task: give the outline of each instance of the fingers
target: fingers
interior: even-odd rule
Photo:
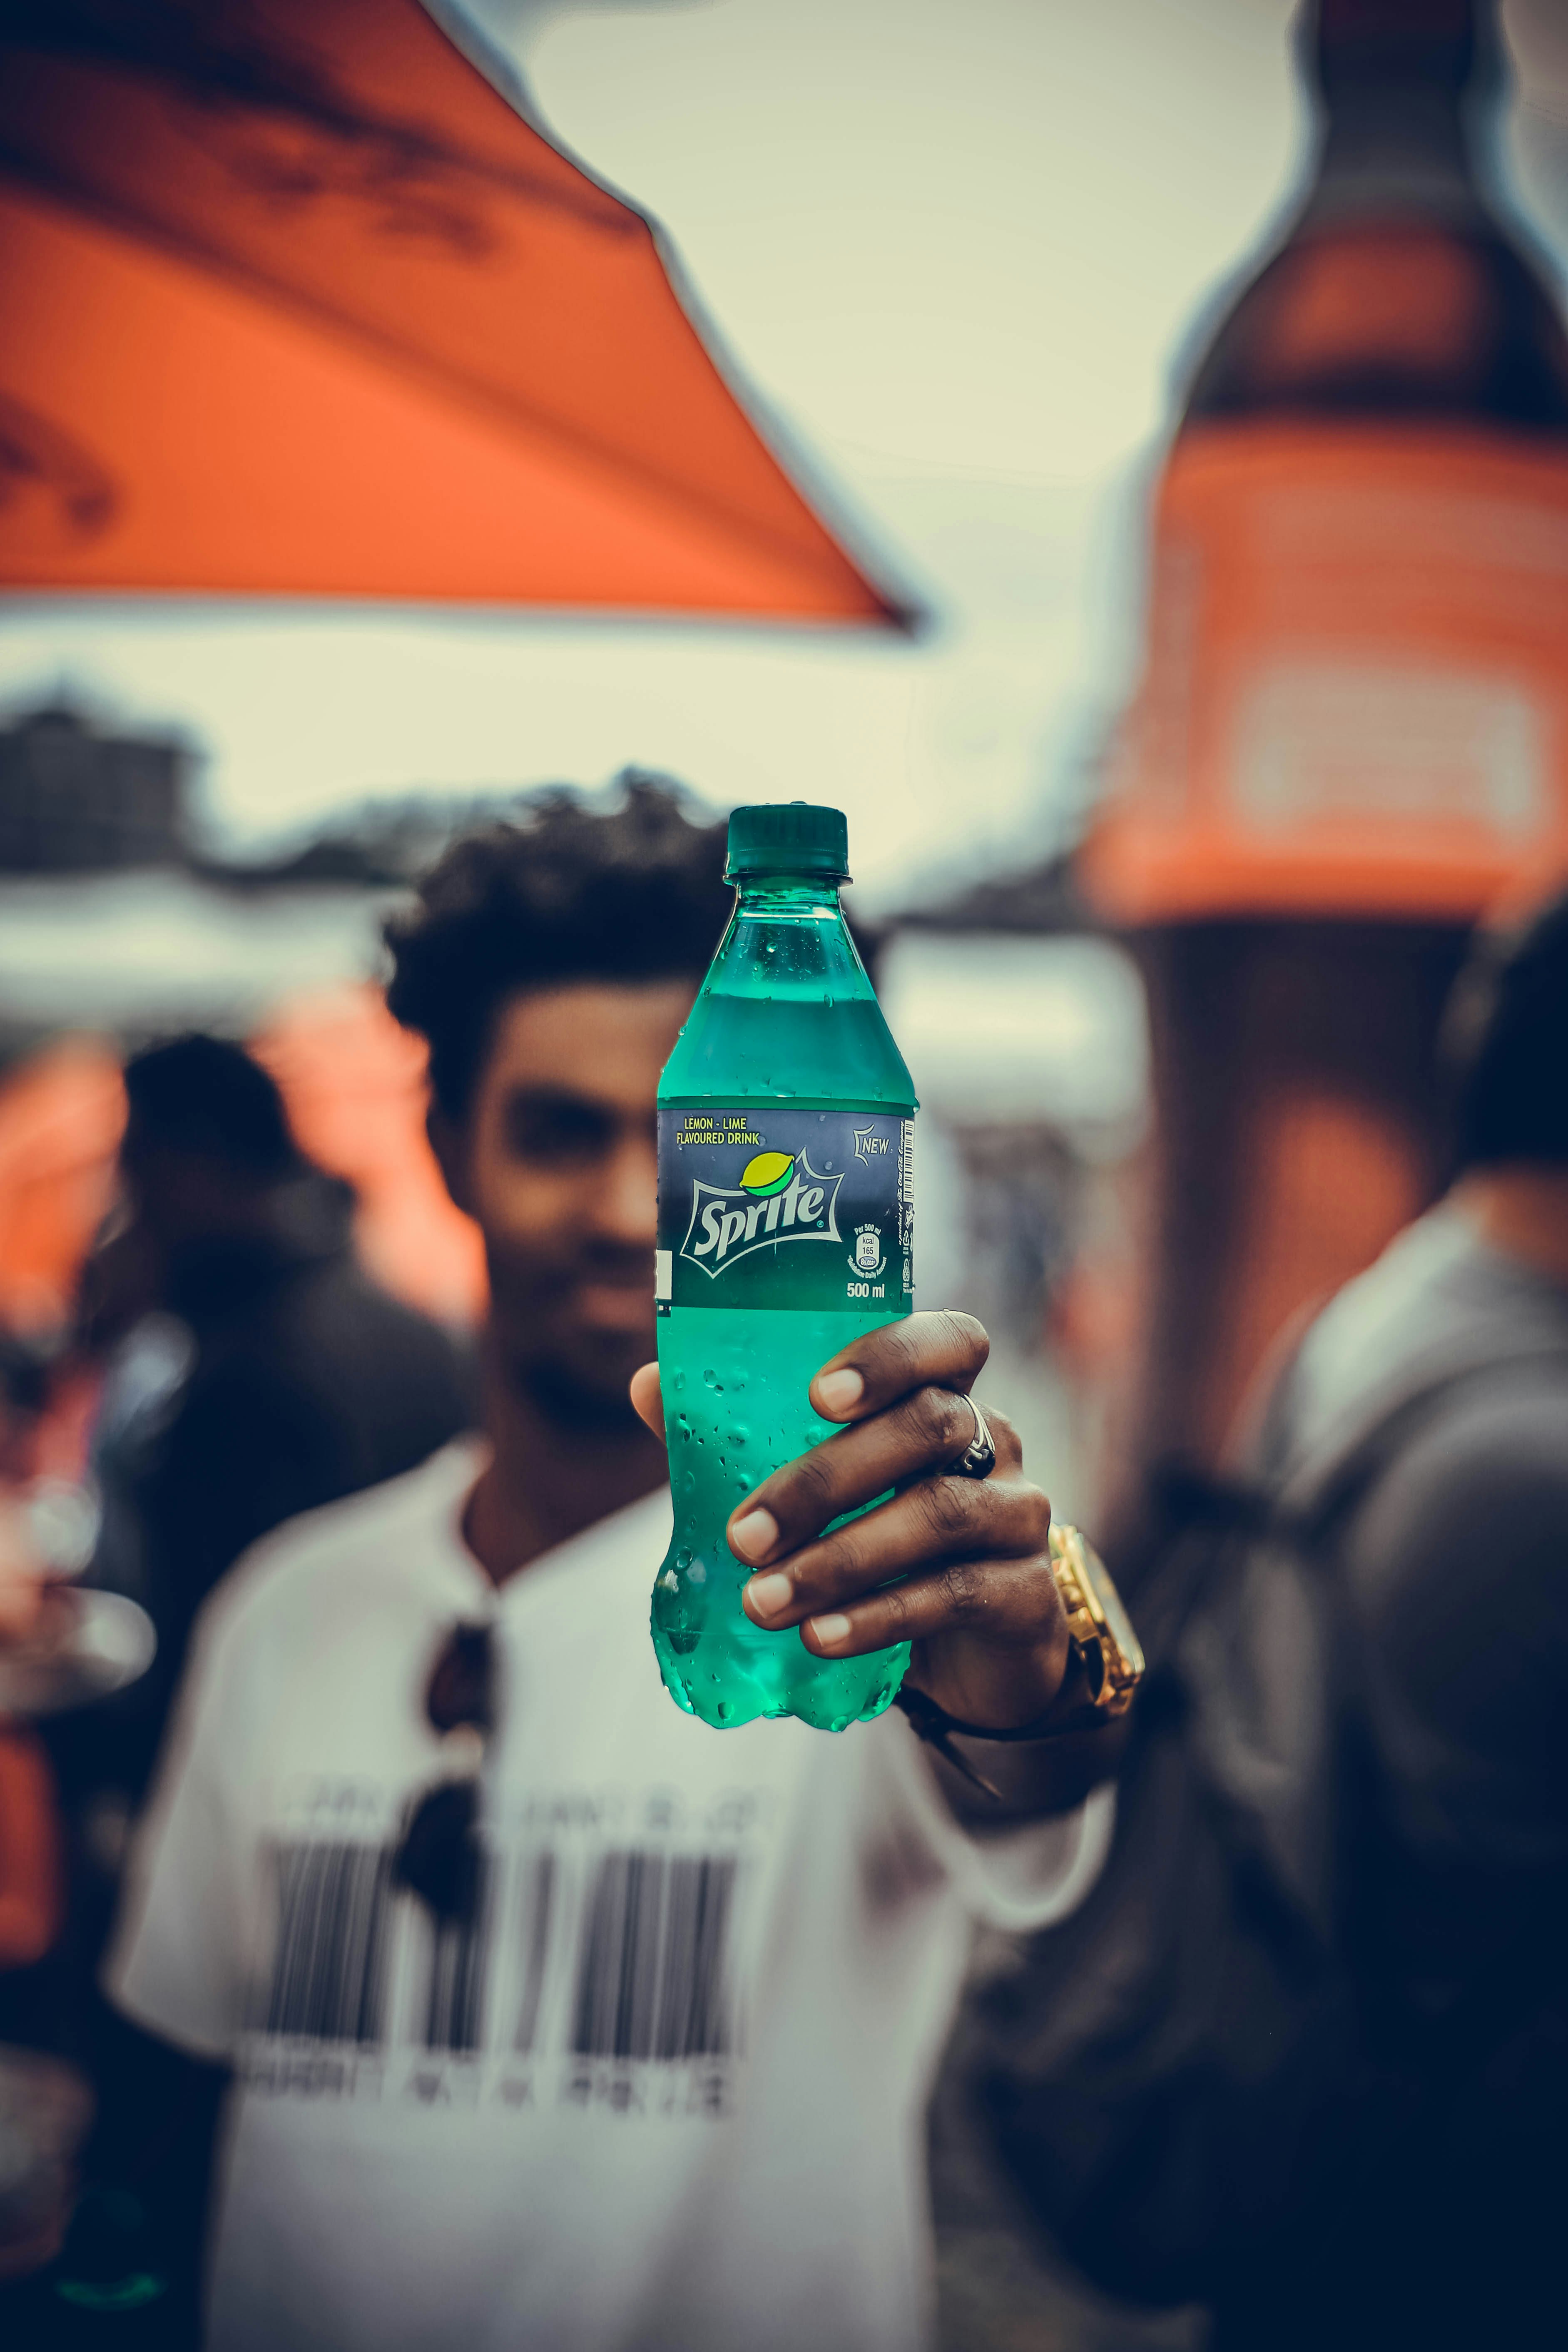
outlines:
[[[952,1452],[961,1451],[973,1433],[973,1418],[951,1399],[965,1393],[987,1359],[990,1340],[976,1319],[954,1310],[918,1313],[858,1339],[827,1363],[814,1380],[809,1393],[815,1408],[828,1420],[861,1421],[923,1386],[947,1391],[964,1430]],[[657,1363],[648,1363],[632,1376],[630,1400],[644,1423],[663,1441],[664,1421]],[[897,1476],[904,1476],[946,1458],[937,1453],[877,1481],[858,1499],[867,1501]],[[921,1433],[931,1435],[929,1410]],[[836,1505],[826,1517],[853,1505]]]
[[[989,1351],[989,1339],[978,1320],[956,1310],[918,1312],[859,1337],[826,1364],[812,1381],[809,1392],[814,1408],[825,1418],[837,1421],[858,1420],[879,1412],[907,1392],[928,1385],[965,1392],[984,1366]]]
[[[984,1482],[950,1477],[925,1478],[881,1507],[766,1567],[750,1580],[742,1597],[748,1615],[770,1630],[782,1629],[877,1591],[895,1579],[912,1579],[932,1567],[1044,1555],[1048,1542],[1050,1506],[1043,1492],[1018,1474],[997,1475]]]
[[[748,1565],[760,1566],[812,1540],[834,1519],[954,1462],[975,1436],[975,1415],[965,1397],[945,1387],[924,1387],[903,1398],[868,1422],[844,1431],[773,1474],[732,1513],[727,1534],[731,1551]],[[1021,1466],[1021,1449],[1010,1423],[999,1413],[987,1413],[1003,1475]],[[977,1482],[945,1482],[978,1489]]]
[[[664,1442],[665,1427],[658,1368],[656,1361],[642,1365],[632,1377],[629,1386],[630,1400],[639,1417],[656,1437]]]
[[[1040,1558],[989,1562],[960,1561],[859,1599],[839,1610],[821,1612],[802,1623],[799,1639],[815,1655],[835,1659],[869,1653],[906,1641],[917,1643],[958,1633],[1003,1651],[1015,1647],[1032,1657],[1048,1639],[1061,1615],[1061,1605],[1046,1559]]]

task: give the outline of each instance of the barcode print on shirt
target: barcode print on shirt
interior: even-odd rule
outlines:
[[[461,2057],[496,2050],[537,2056],[552,2042],[580,2058],[675,2062],[726,2056],[735,2042],[729,1951],[737,1871],[734,1854],[688,1856],[635,1848],[601,1853],[569,1865],[551,1848],[485,1856],[474,1920],[437,1925],[416,1898],[394,1882],[392,1846],[350,1842],[298,1843],[277,1847],[278,1930],[263,2030],[270,2036],[384,2048],[390,2042]]]
[[[520,1896],[521,1915],[519,1924],[520,1949],[525,1954],[522,1992],[518,2011],[514,2047],[519,2053],[531,2054],[536,2044],[558,1871],[555,1854],[547,1849],[529,1857],[521,1874]]]
[[[272,2034],[374,2044],[384,2039],[391,1894],[391,1850],[363,1843],[284,1844],[278,1849],[279,1935],[266,2030]]]
[[[734,1857],[669,1857],[654,1853],[632,1851],[606,1854],[599,1863],[588,1904],[577,1985],[572,2047],[581,2056],[670,2060],[721,2055],[731,2047],[729,1989],[725,1979],[727,1937],[736,1869]]]

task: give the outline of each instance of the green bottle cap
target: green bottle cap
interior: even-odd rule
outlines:
[[[798,801],[782,804],[753,804],[735,808],[729,822],[726,880],[737,881],[749,875],[770,874],[806,876],[836,880],[848,880],[847,821],[843,812]]]

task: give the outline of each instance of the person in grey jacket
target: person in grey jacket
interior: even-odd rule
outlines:
[[[1568,893],[1512,938],[1485,939],[1458,984],[1448,1026],[1458,1081],[1456,1173],[1446,1196],[1331,1302],[1307,1334],[1266,1409],[1258,1455],[1266,1484],[1287,1463],[1333,1448],[1337,1427],[1374,1423],[1380,1404],[1443,1383],[1394,1439],[1335,1547],[1355,1666],[1370,1803],[1352,1844],[1348,1956],[1372,2048],[1402,2091],[1355,2121],[1327,2209],[1295,2217],[1299,2255],[1238,2309],[1220,2314],[1219,2347],[1321,2343],[1444,2346],[1513,2343],[1546,2310],[1568,2185],[1562,2122],[1568,2101]]]

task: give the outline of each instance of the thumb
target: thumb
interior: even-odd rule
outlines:
[[[636,1412],[653,1434],[663,1442],[665,1434],[664,1416],[658,1363],[650,1362],[641,1367],[632,1377],[629,1386],[630,1398]]]

